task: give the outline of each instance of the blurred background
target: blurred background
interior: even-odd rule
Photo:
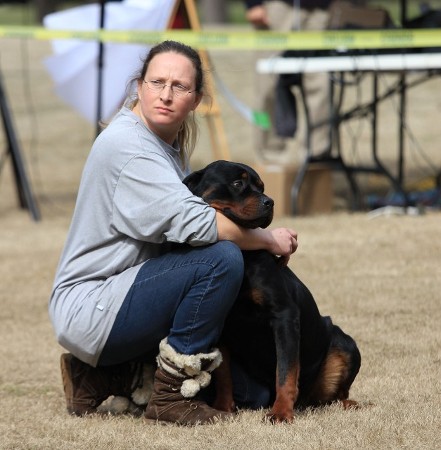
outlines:
[[[91,1],[70,1],[48,0],[13,0],[11,1],[0,1],[0,24],[36,24],[41,23],[44,16],[50,13],[80,5],[95,3]],[[213,23],[221,23],[246,24],[245,12],[242,0],[197,0],[196,4],[201,22],[208,24]],[[375,6],[379,6],[387,9],[395,22],[399,22],[399,12],[400,4],[399,0],[368,0],[363,3]],[[421,1],[417,0],[408,2],[408,12],[410,18],[417,16],[421,10],[421,5],[428,4],[433,8],[438,8],[441,4],[441,0],[435,0]],[[107,2],[117,1],[119,0],[108,0]]]
[[[48,73],[45,62],[53,53],[52,43],[48,40],[9,38],[0,38],[0,71],[9,111],[16,132],[33,193],[44,217],[71,213],[82,168],[96,134],[96,124],[88,121],[56,95],[54,82]],[[259,86],[258,77],[255,69],[259,51],[238,51],[210,50],[210,71],[216,81],[215,97],[218,101],[231,159],[253,165],[257,162],[253,141],[256,129],[242,109],[252,110]],[[441,111],[440,77],[434,77],[422,85],[409,91],[406,125],[406,187],[411,191],[425,192],[435,187],[441,166],[440,133],[437,117]],[[89,1],[17,0],[5,2],[0,0],[0,25],[39,26],[48,14],[94,3]],[[246,20],[244,2],[240,0],[196,0],[197,13],[203,29],[253,30]],[[397,100],[392,98],[379,108],[379,123],[380,149],[385,163],[394,169],[396,164],[397,134],[396,130]],[[0,218],[17,208],[17,191],[4,134],[0,132]],[[368,126],[361,118],[350,123],[342,137],[349,159],[364,162],[369,156]],[[348,183],[340,173],[332,173],[332,182],[321,184],[319,195],[328,202],[318,213],[350,209]],[[213,153],[211,137],[202,114],[200,122],[201,136],[192,161],[193,168],[200,168],[217,157]],[[370,173],[360,179],[364,194],[384,197],[390,194],[390,183],[382,177]],[[407,5],[407,18],[417,17],[428,8],[435,10],[441,7],[441,0],[423,2],[408,0]],[[366,1],[370,5],[385,8],[396,26],[400,26],[400,1],[396,0]],[[293,181],[283,172],[280,178],[277,173],[270,182],[283,202],[289,195],[289,182]],[[349,108],[360,102],[370,87],[367,80],[358,84],[345,99]],[[380,84],[387,90],[391,82],[386,75]],[[289,214],[288,206],[281,213]],[[109,0],[104,3],[119,3]],[[292,165],[297,164],[293,157]]]

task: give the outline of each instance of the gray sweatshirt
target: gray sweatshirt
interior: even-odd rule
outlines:
[[[59,344],[90,365],[96,365],[121,305],[143,262],[167,251],[168,243],[187,243],[193,246],[206,245],[217,240],[215,210],[190,192],[181,182],[188,172],[182,169],[178,150],[164,142],[148,129],[139,117],[124,107],[95,141],[83,171],[74,214],[57,270],[49,306],[49,313]]]

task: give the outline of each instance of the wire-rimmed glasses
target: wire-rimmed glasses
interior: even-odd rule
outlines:
[[[171,84],[169,85],[164,82],[160,80],[143,80],[146,84],[148,89],[154,92],[161,92],[166,86],[170,87],[172,94],[176,97],[183,97],[193,92],[187,87],[181,84]]]

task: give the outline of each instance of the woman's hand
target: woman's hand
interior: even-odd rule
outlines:
[[[269,24],[268,19],[267,12],[264,6],[260,5],[251,8],[246,11],[246,18],[255,28],[260,29],[269,29]]]
[[[295,252],[298,246],[298,236],[296,231],[292,229],[286,228],[276,228],[271,230],[267,230],[271,233],[272,239],[269,243],[269,247],[267,249],[270,253],[281,256],[284,264],[287,264],[289,260],[291,255]]]

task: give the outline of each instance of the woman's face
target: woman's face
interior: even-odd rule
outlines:
[[[167,143],[172,144],[176,137],[181,125],[191,111],[195,110],[201,100],[202,95],[195,92],[195,69],[191,61],[186,57],[180,54],[172,52],[157,54],[150,62],[144,79],[138,82],[138,94],[139,100],[133,111],[140,116],[150,129]]]

